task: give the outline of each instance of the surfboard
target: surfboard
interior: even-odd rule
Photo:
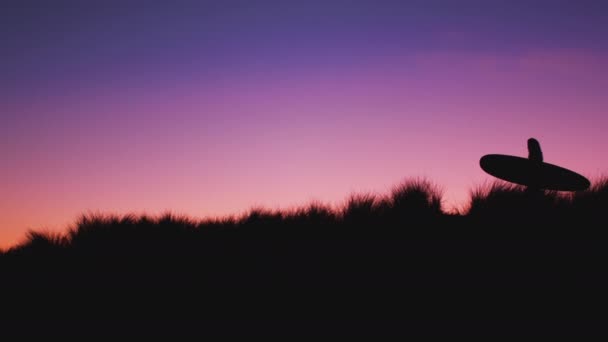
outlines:
[[[480,160],[480,167],[487,173],[497,178],[510,182],[530,187],[547,190],[566,191],[578,191],[587,189],[590,185],[590,181],[585,177],[580,174],[565,168],[545,162],[534,161],[526,158],[508,155],[496,154],[489,154],[483,156]]]

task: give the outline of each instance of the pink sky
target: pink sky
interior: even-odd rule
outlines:
[[[288,208],[316,200],[336,206],[354,192],[388,193],[391,187],[409,177],[426,177],[444,189],[446,209],[466,206],[468,191],[490,179],[477,165],[482,154],[499,153],[526,156],[526,139],[535,136],[544,148],[546,161],[568,167],[594,179],[608,169],[608,160],[602,157],[608,142],[605,136],[607,101],[604,96],[606,69],[597,56],[571,51],[534,51],[515,57],[436,54],[403,58],[390,58],[366,68],[346,68],[318,73],[280,73],[225,81],[218,88],[194,81],[174,88],[152,87],[117,93],[114,88],[97,85],[77,91],[76,95],[55,96],[12,105],[25,118],[44,111],[43,123],[17,122],[23,134],[2,145],[5,164],[2,174],[4,192],[0,202],[0,245],[11,246],[30,228],[62,231],[82,213],[93,212],[122,214],[130,212],[156,214],[168,211],[201,217],[242,213],[251,207]],[[69,121],[55,120],[63,116],[71,117]]]

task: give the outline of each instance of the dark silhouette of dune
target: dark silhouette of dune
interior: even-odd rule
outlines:
[[[33,321],[39,329],[32,332],[87,333],[125,332],[151,335],[266,333],[352,335],[446,334],[463,332],[510,334],[550,330],[579,335],[582,327],[592,332],[594,322],[606,316],[595,312],[604,307],[603,294],[607,288],[608,235],[603,224],[608,203],[608,178],[603,178],[587,190],[568,195],[546,191],[532,195],[523,188],[497,182],[472,191],[469,208],[459,215],[442,211],[441,191],[428,180],[412,180],[395,187],[388,195],[355,194],[348,198],[342,208],[334,209],[318,203],[287,211],[252,209],[246,215],[198,221],[169,213],[158,217],[140,216],[84,215],[63,235],[30,231],[24,242],[0,254],[5,312],[11,313],[6,325],[27,331]],[[66,316],[56,314],[60,307],[69,311]]]

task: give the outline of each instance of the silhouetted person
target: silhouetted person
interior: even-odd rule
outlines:
[[[533,162],[533,166],[531,169],[531,182],[527,188],[527,192],[532,195],[537,196],[541,195],[543,193],[539,186],[540,172],[540,168],[543,161],[543,156],[540,144],[535,138],[529,138],[527,142],[528,152],[528,159]]]

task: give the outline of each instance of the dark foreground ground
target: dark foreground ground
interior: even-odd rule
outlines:
[[[470,210],[458,216],[442,213],[436,194],[427,185],[410,184],[393,192],[387,199],[380,200],[365,196],[352,198],[340,213],[315,205],[289,213],[254,211],[240,218],[199,222],[177,217],[84,217],[64,237],[32,232],[25,243],[0,255],[3,335],[19,335],[144,336],[184,337],[195,335],[382,336],[411,335],[430,336],[482,335],[487,336],[569,336],[606,335],[608,312],[608,236],[605,217],[608,201],[606,182],[568,199],[553,194],[535,195],[514,188],[495,187],[474,195]]]

